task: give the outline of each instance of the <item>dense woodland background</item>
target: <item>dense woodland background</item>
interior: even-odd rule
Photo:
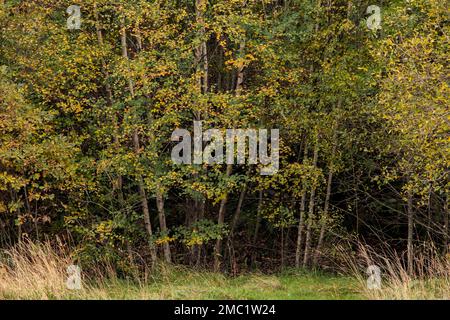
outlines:
[[[87,267],[108,259],[124,274],[132,263],[150,266],[159,260],[208,268],[235,274],[256,268],[269,271],[291,266],[310,268],[335,266],[341,248],[352,256],[358,242],[399,251],[409,269],[414,268],[414,254],[429,250],[447,255],[449,243],[449,171],[450,157],[449,114],[448,1],[438,0],[380,1],[344,0],[189,0],[85,0],[46,0],[26,1],[0,0],[0,246],[6,248],[24,239],[60,241],[71,247],[75,259]],[[261,176],[255,165],[174,165],[169,157],[175,143],[170,141],[171,132],[179,127],[192,131],[194,120],[203,120],[203,128],[280,128],[280,171],[273,176]],[[80,4],[82,22],[80,30],[67,30],[68,6]],[[381,30],[370,30],[366,24],[368,5],[381,7]]]

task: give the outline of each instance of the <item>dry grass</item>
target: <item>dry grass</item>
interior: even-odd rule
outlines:
[[[114,269],[106,264],[99,266],[97,270],[89,269],[89,277],[83,272],[82,290],[68,290],[66,283],[68,277],[67,266],[75,264],[66,247],[61,244],[57,245],[48,242],[36,244],[28,241],[24,241],[11,248],[0,252],[0,299],[37,299],[41,300],[56,299],[177,299],[200,299],[206,296],[215,288],[226,288],[227,279],[224,275],[201,271],[189,270],[185,267],[160,264],[151,272],[146,270],[138,274],[131,280],[119,279]],[[258,284],[264,284],[264,280],[260,280]]]
[[[357,256],[350,256],[346,253],[342,252],[342,256],[346,262],[352,273],[358,280],[364,295],[370,299],[392,299],[396,300],[437,299],[450,299],[450,261],[448,257],[440,255],[431,245],[428,245],[427,250],[416,250],[414,260],[414,269],[410,274],[406,268],[406,264],[402,255],[389,248],[385,248],[382,250],[375,250],[368,246],[360,244],[358,250]],[[377,265],[381,270],[382,281],[380,289],[368,289],[366,269],[370,265]]]
[[[26,299],[57,299],[66,296],[70,293],[66,287],[66,283],[67,275],[66,270],[68,266],[72,264],[71,258],[61,247],[56,249],[48,243],[36,244],[25,241],[8,250],[2,251],[0,255],[0,298],[22,297]]]
[[[179,266],[158,265],[152,272],[145,270],[140,272],[131,280],[119,279],[111,266],[105,265],[99,266],[97,270],[89,270],[89,275],[84,274],[82,290],[69,290],[66,285],[67,277],[67,267],[75,263],[65,246],[46,243],[37,244],[25,241],[11,248],[0,252],[0,299],[226,299],[345,299],[349,298],[388,299],[450,299],[450,261],[430,249],[425,253],[417,253],[415,259],[415,272],[410,276],[405,269],[402,257],[394,251],[384,250],[382,254],[367,246],[360,245],[356,255],[349,255],[348,250],[342,251],[342,258],[346,265],[346,271],[351,270],[354,278],[307,274],[266,275],[260,274],[243,275],[236,278],[229,278],[221,274],[204,271],[196,271]],[[382,273],[382,286],[380,290],[368,290],[366,284],[367,276],[364,271],[371,264],[379,265]]]
[[[91,269],[83,271],[83,286],[81,290],[69,290],[66,286],[67,276],[67,267],[75,263],[64,245],[45,243],[37,244],[25,241],[12,248],[0,252],[0,299],[98,299],[102,300],[119,299],[256,299],[347,299],[358,298],[358,293],[354,292],[355,282],[349,278],[301,273],[293,273],[273,275],[255,274],[242,275],[235,278],[203,270],[193,270],[185,267],[161,264],[151,271],[147,268],[142,269],[144,265],[136,266],[136,274],[128,280],[119,278],[112,267],[106,265],[98,266],[96,271]]]

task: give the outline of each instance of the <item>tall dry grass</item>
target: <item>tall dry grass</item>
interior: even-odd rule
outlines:
[[[56,299],[117,299],[133,297],[140,299],[157,298],[148,296],[144,289],[147,283],[154,280],[155,275],[149,274],[147,270],[130,280],[119,279],[115,269],[110,263],[104,261],[95,267],[91,267],[87,270],[82,270],[82,284],[81,289],[70,289],[67,285],[67,280],[69,276],[68,267],[76,263],[66,245],[59,242],[45,242],[35,243],[25,240],[6,250],[0,251],[0,299],[37,299],[41,300]],[[159,277],[163,277],[168,271],[158,273]],[[164,271],[161,266],[159,271]]]
[[[75,295],[67,288],[66,283],[68,276],[67,271],[67,267],[74,263],[62,244],[52,245],[49,242],[36,244],[29,241],[23,241],[9,249],[0,252],[0,299],[22,298],[25,299],[58,299]],[[78,294],[83,293],[85,289],[82,289]]]
[[[228,282],[227,277],[222,274],[191,270],[184,267],[161,264],[151,271],[142,269],[131,279],[119,279],[113,267],[107,263],[83,273],[82,290],[71,290],[66,286],[68,266],[75,263],[65,245],[46,242],[37,244],[28,241],[24,241],[7,250],[0,251],[0,299],[204,299],[213,293],[220,296],[232,298],[234,293],[227,291]],[[349,254],[348,247],[339,254],[339,263],[346,272],[350,271],[359,282],[361,291],[367,299],[450,299],[450,260],[429,246],[427,250],[416,250],[414,273],[409,274],[406,269],[403,255],[391,249],[376,250],[366,245],[360,244],[355,254]],[[274,277],[252,275],[240,284],[241,289],[249,291],[281,289],[281,283]],[[381,290],[369,290],[366,285],[368,276],[365,272],[367,267],[374,264],[380,267],[382,274]]]
[[[83,271],[82,286],[81,290],[72,290],[68,288],[66,283],[68,278],[67,267],[75,263],[67,247],[60,243],[35,243],[28,241],[24,241],[6,250],[0,251],[0,299],[37,299],[41,300],[58,299],[169,299],[183,298],[188,299],[200,298],[211,287],[225,287],[226,276],[205,272],[189,270],[185,268],[163,264],[159,264],[151,271],[147,269],[141,270],[129,279],[119,279],[113,266],[104,261],[101,265]]]
[[[450,299],[450,260],[448,255],[442,255],[438,251],[432,244],[428,244],[422,248],[417,248],[414,257],[414,270],[408,272],[404,255],[386,246],[381,249],[375,249],[367,245],[359,244],[356,255],[349,255],[345,252],[341,252],[341,256],[347,267],[358,280],[364,295],[370,299],[384,299],[405,300],[428,299]],[[382,281],[380,289],[369,289],[367,285],[368,274],[366,272],[368,266],[376,265],[380,268]]]

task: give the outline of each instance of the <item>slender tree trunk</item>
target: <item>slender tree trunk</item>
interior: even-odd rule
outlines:
[[[137,177],[138,187],[143,212],[144,222],[147,232],[150,238],[152,238],[153,234],[148,203],[145,188],[143,177],[139,174]],[[128,61],[127,39],[126,35],[125,20],[126,19],[122,18],[121,33],[121,39],[122,55],[125,60]],[[136,128],[133,132],[132,140],[135,153],[138,154],[140,153],[140,145],[139,136]],[[153,243],[150,243],[150,252],[153,265],[156,263],[157,259],[156,249]],[[134,97],[134,86],[131,77],[129,77],[128,82],[129,89],[131,97]]]
[[[166,217],[165,213],[164,204],[164,200],[163,196],[161,192],[157,191],[156,194],[156,200],[157,206],[160,225],[160,229],[162,233],[167,233]],[[171,263],[171,255],[170,246],[168,242],[164,242],[163,247],[164,254],[165,260],[167,263]]]
[[[311,242],[312,224],[312,220],[314,211],[315,195],[315,185],[313,184],[310,195],[309,207],[308,208],[307,226],[305,244],[305,249],[303,263],[304,268],[308,265],[310,257]],[[314,152],[313,161],[313,165],[315,168],[317,164],[318,150],[318,141],[316,141]],[[314,62],[312,62],[310,68],[310,74],[313,75],[315,69]],[[319,27],[318,22],[315,26],[315,33],[318,33]],[[317,2],[317,7],[321,7],[322,0]]]
[[[143,45],[142,38],[139,26],[139,24],[136,28],[135,35],[137,47],[137,51],[139,52],[143,50]]]
[[[300,215],[298,229],[297,242],[296,251],[295,264],[296,268],[300,268],[300,260],[302,252],[302,241],[304,229],[305,208],[306,204],[306,191],[303,191],[301,198],[300,209]]]
[[[222,251],[222,240],[217,238],[214,251],[214,271],[218,272],[220,270]],[[225,214],[226,210],[226,206],[228,198],[228,193],[226,193],[220,204],[218,216],[218,224],[221,225],[224,223]],[[232,172],[232,165],[227,165],[226,172],[226,176],[230,176]]]
[[[281,266],[281,270],[285,269],[284,268],[284,250],[284,227],[281,227],[281,233],[280,254]]]
[[[258,239],[259,231],[261,220],[261,213],[263,201],[263,192],[264,191],[260,190],[258,196],[257,219],[256,217],[256,220],[255,227],[252,244],[255,248]],[[255,267],[256,261],[256,248],[253,249],[251,256],[251,265]]]
[[[332,180],[333,175],[332,168],[330,168],[327,184],[326,198],[325,201],[323,215],[321,223],[321,227],[318,242],[313,259],[313,265],[316,265],[318,260],[323,243],[325,232],[327,222],[329,206],[330,197]]]
[[[305,244],[305,249],[303,263],[304,267],[308,266],[310,258],[311,245],[312,237],[312,227],[314,211],[315,199],[315,195],[316,187],[314,181],[311,190],[308,212],[307,223],[306,237]],[[314,148],[313,165],[315,169],[317,165],[318,155],[318,142],[317,140]]]
[[[156,188],[156,203],[158,212],[158,216],[160,225],[160,231],[165,234],[166,234],[168,230],[166,221],[165,206],[164,208],[165,203],[164,196],[161,190],[159,183],[157,183]],[[170,246],[168,242],[163,242],[163,250],[166,263],[171,263],[171,255]],[[136,29],[137,51],[140,52],[143,48],[143,44],[140,29],[137,25]],[[155,139],[153,133],[151,133],[150,136],[152,143]],[[152,117],[149,118],[153,121]]]
[[[444,246],[444,253],[447,254],[450,252],[449,247],[449,214],[450,216],[449,207],[449,195],[447,194],[445,199],[444,200]]]
[[[320,253],[323,243],[326,228],[328,216],[331,191],[332,182],[334,170],[334,160],[336,152],[337,144],[337,128],[335,127],[333,135],[333,144],[330,162],[327,182],[327,186],[324,206],[323,215],[321,221],[321,228],[317,245],[313,259],[313,265],[317,264]]]
[[[203,199],[199,201],[195,201],[195,208],[196,212],[194,215],[194,222],[198,222],[199,220],[203,220],[206,208],[205,209],[206,206],[205,199]],[[201,254],[203,250],[203,244],[199,245],[194,245],[193,248],[193,260],[195,260],[193,263],[197,266],[199,266],[201,262]]]
[[[433,191],[432,193],[433,187],[433,183],[431,182],[429,183],[429,187],[427,206],[427,219],[426,224],[427,236],[430,243],[431,243],[435,242],[433,241],[432,218],[432,214],[431,210]]]
[[[195,57],[196,69],[199,74],[197,80],[197,84],[200,91],[204,93],[208,92],[209,63],[208,61],[207,46],[206,42],[203,38],[200,44],[195,51]],[[195,2],[196,20],[197,24],[201,25],[199,32],[199,37],[204,38],[206,32],[204,25],[204,12],[206,11],[207,1],[205,0],[196,0]],[[201,117],[198,117],[199,120]]]
[[[194,54],[194,58],[197,76],[197,87],[198,93],[204,93],[208,92],[208,88],[209,66],[207,50],[207,44],[204,38],[206,31],[204,25],[204,14],[206,10],[207,2],[206,0],[195,0],[195,4],[196,22],[200,27],[198,36],[202,39],[199,45],[195,50]],[[198,219],[203,219],[205,207],[205,200],[200,200],[194,199],[194,210],[196,211],[191,222],[193,223],[198,221]],[[196,246],[193,247],[192,251],[194,258],[196,255],[196,265],[200,264],[203,245]],[[193,113],[195,118],[198,121],[202,120],[203,116],[200,110]],[[194,179],[198,178],[198,174],[193,174]]]
[[[243,202],[244,201],[247,188],[247,184],[243,184],[245,185],[241,191],[236,209],[232,220],[229,237],[228,238],[228,242],[230,265],[232,269],[232,274],[236,274],[238,273],[238,269],[235,255],[234,242],[234,234],[237,224],[239,220],[242,206]]]
[[[244,75],[243,71],[244,67],[242,65],[238,70],[237,74],[236,91],[236,96],[240,96],[242,91],[242,87],[244,80]],[[245,47],[246,46],[245,41],[241,41],[240,43],[239,50],[241,57],[244,53]]]
[[[220,268],[221,260],[222,242],[219,238],[216,242],[215,251],[214,270],[217,272]],[[228,199],[228,192],[222,200],[220,204],[219,215],[218,220],[218,224],[223,224],[225,214],[226,206]],[[242,89],[243,77],[244,79],[243,71],[243,67],[238,69],[237,81],[236,92],[236,96],[240,96]],[[226,174],[228,176],[230,176],[232,172],[232,165],[227,163]],[[245,42],[243,40],[240,44],[240,53],[242,54],[244,50],[245,46]]]
[[[231,239],[233,237],[234,233],[234,231],[239,220],[242,206],[243,202],[244,201],[247,189],[247,186],[246,183],[241,191],[236,210],[233,218],[232,223],[230,230]]]
[[[408,226],[407,247],[407,260],[408,272],[411,276],[413,273],[413,269],[414,265],[413,258],[414,260],[413,247],[413,226],[414,222],[413,209],[413,198],[412,193],[409,189],[408,191],[407,198],[407,208]]]
[[[222,87],[223,77],[222,72],[224,56],[224,51],[222,47],[223,46],[219,46],[219,52],[218,59],[219,69],[220,67],[217,77],[217,90],[218,92],[222,92]]]
[[[296,249],[295,263],[295,267],[298,268],[300,267],[300,260],[302,252],[302,244],[304,229],[305,212],[306,202],[306,187],[304,183],[302,183],[303,190],[302,191],[300,206],[300,214],[298,228],[297,242]],[[305,164],[308,156],[308,147],[306,142],[305,141],[304,153],[304,157],[303,164]]]

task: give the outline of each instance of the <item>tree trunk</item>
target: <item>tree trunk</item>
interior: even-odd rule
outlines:
[[[298,268],[300,267],[300,261],[302,245],[302,240],[304,229],[305,206],[306,204],[306,191],[303,191],[301,198],[300,209],[300,216],[298,228],[297,242],[296,251],[295,263],[295,267]]]
[[[244,201],[247,189],[247,185],[245,184],[240,194],[237,207],[233,218],[232,223],[230,230],[230,235],[232,239],[234,232],[234,231],[239,220],[242,206],[243,202]]]
[[[311,190],[308,212],[307,223],[306,237],[305,244],[305,249],[303,262],[303,266],[306,267],[309,263],[311,247],[312,235],[312,227],[314,211],[315,199],[315,195],[316,187],[314,181]],[[316,141],[314,152],[313,161],[313,166],[315,169],[317,165],[318,155],[318,141]]]
[[[256,220],[254,234],[252,243],[254,247],[256,247],[257,239],[258,239],[259,229],[261,221],[261,214],[263,199],[263,191],[261,190],[259,191],[258,200],[257,216]],[[251,265],[255,267],[256,261],[256,248],[252,251],[251,258]]]
[[[166,234],[167,232],[166,218],[164,206],[164,199],[162,194],[159,190],[156,193],[156,200],[157,206],[160,225],[160,229],[162,233]],[[168,242],[164,242],[163,247],[164,254],[165,260],[167,263],[171,263],[171,255],[170,246]]]
[[[214,251],[214,271],[217,272],[220,270],[222,250],[222,240],[217,238]],[[226,193],[220,204],[218,216],[218,224],[221,225],[224,223],[225,214],[227,201],[228,199],[228,193]],[[226,172],[226,176],[230,176],[232,172],[232,165],[227,165]]]
[[[145,188],[143,177],[139,174],[137,177],[138,187],[143,213],[145,227],[150,238],[152,238],[153,234],[148,203]],[[125,23],[125,19],[122,17],[121,24],[121,39],[122,55],[125,60],[129,61],[128,55]],[[135,153],[138,154],[140,153],[140,143],[137,129],[134,129],[132,140]],[[157,262],[157,257],[156,250],[154,244],[150,241],[150,252],[153,265]],[[131,97],[134,97],[134,86],[131,77],[129,77],[128,82],[129,89]]]
[[[238,269],[236,259],[234,247],[234,232],[235,230],[240,217],[241,210],[243,202],[244,201],[247,188],[247,184],[243,184],[245,185],[241,191],[236,209],[232,220],[229,237],[228,238],[228,243],[230,264],[232,271],[232,272],[235,276],[238,272]]]
[[[199,74],[197,80],[197,84],[200,91],[204,93],[208,92],[208,71],[209,67],[207,51],[207,46],[206,41],[203,39],[200,44],[195,51],[195,57],[196,69]],[[203,0],[196,0],[195,2],[196,20],[197,24],[201,25],[199,32],[200,37],[202,38],[204,37],[205,33],[204,20],[204,13],[206,9],[207,1]]]
[[[199,37],[202,39],[199,45],[195,50],[194,55],[194,59],[197,76],[197,87],[198,93],[204,93],[208,92],[208,88],[209,66],[207,50],[207,44],[204,38],[205,33],[204,20],[204,12],[206,11],[207,1],[205,0],[195,0],[195,5],[196,23],[201,26],[199,29]],[[205,199],[200,200],[196,199],[194,201],[194,211],[191,223],[195,223],[199,220],[203,219],[205,207]],[[196,265],[199,265],[201,261],[201,253],[204,245],[195,245],[192,249],[192,256],[196,261]],[[194,111],[194,118],[199,121],[203,118],[201,111]],[[198,174],[193,174],[194,179],[198,178]]]
[[[160,184],[156,182],[156,203],[158,212],[158,216],[160,225],[160,231],[165,234],[167,234],[168,229],[167,229],[165,209],[164,206],[165,202],[163,193],[161,191]],[[163,242],[163,250],[166,263],[171,263],[171,255],[170,246],[168,242]],[[143,48],[142,38],[139,27],[138,25],[136,29],[137,51],[140,52]],[[153,133],[151,133],[150,136],[152,143],[155,139]],[[153,121],[152,117],[149,119]]]
[[[215,251],[214,270],[217,272],[220,268],[221,260],[222,242],[219,238],[216,242]],[[228,198],[228,192],[225,196],[221,202],[219,211],[218,224],[223,224],[224,220],[225,211]],[[240,95],[242,89],[243,77],[243,67],[238,69],[237,81],[236,92],[236,96]],[[232,172],[232,165],[227,163],[226,174],[228,176],[230,176]],[[245,47],[245,43],[243,40],[240,44],[240,53],[242,54]]]
[[[335,127],[333,135],[333,144],[330,162],[327,182],[327,186],[325,199],[324,208],[321,221],[321,228],[317,245],[313,259],[313,265],[317,264],[320,253],[323,243],[328,215],[329,209],[329,205],[331,193],[331,188],[334,170],[334,160],[336,152],[337,144],[337,128]]]
[[[302,191],[300,207],[300,214],[298,228],[297,242],[296,249],[295,263],[295,267],[298,268],[300,267],[300,260],[302,252],[302,241],[304,229],[305,208],[306,206],[306,187],[304,183],[302,183],[302,187],[304,188]],[[306,142],[305,141],[304,156],[303,164],[305,164],[308,156],[308,147]]]
[[[309,205],[309,210],[307,220],[307,226],[305,244],[305,249],[303,262],[303,266],[306,267],[309,263],[311,244],[312,221],[314,210],[315,187],[313,183],[311,191]],[[316,167],[318,154],[318,142],[317,140],[314,151],[313,162],[313,166]],[[315,69],[314,66],[314,62],[312,62],[310,68],[310,74],[312,75]],[[315,33],[317,33],[319,29],[319,25],[318,22],[315,26]],[[318,1],[317,6],[320,7],[321,5],[321,1]]]
[[[244,77],[243,68],[244,70],[243,64],[238,70],[237,74],[236,91],[236,96],[240,96],[242,91],[242,86],[244,81]],[[245,48],[246,45],[244,40],[240,42],[239,51],[241,56],[243,55]]]
[[[332,180],[333,175],[332,168],[330,168],[327,184],[326,198],[325,201],[323,215],[321,221],[321,227],[318,242],[313,259],[313,265],[316,265],[319,257],[321,248],[322,248],[325,231],[328,215],[330,197]]]
[[[407,198],[407,208],[408,226],[407,247],[407,264],[408,274],[411,275],[413,274],[413,269],[414,265],[413,258],[414,260],[413,251],[413,225],[414,223],[413,218],[414,220],[413,213],[413,198],[412,193],[409,189],[408,191]]]
[[[449,214],[450,216],[449,207],[449,195],[447,194],[445,199],[444,200],[444,246],[444,252],[445,254],[449,254],[450,253],[449,246]]]
[[[285,269],[284,268],[284,227],[281,227],[281,233],[280,254],[281,266],[281,270]]]

